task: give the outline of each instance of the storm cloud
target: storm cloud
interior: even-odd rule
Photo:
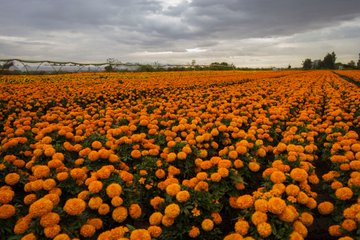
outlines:
[[[103,62],[110,57],[115,58],[123,62],[134,62],[149,63],[153,62],[186,64],[194,59],[197,63],[208,64],[214,61],[228,61],[238,66],[259,67],[277,66],[282,67],[287,65],[300,66],[302,60],[307,57],[315,59],[322,58],[327,52],[336,51],[339,61],[347,62],[351,60],[356,60],[360,51],[360,0],[319,0],[315,1],[281,0],[226,0],[222,1],[208,0],[162,0],[134,0],[130,1],[118,0],[77,0],[73,1],[65,0],[54,1],[50,0],[15,0],[9,1],[1,0],[0,17],[0,58],[20,58],[36,60],[64,60],[86,62]]]

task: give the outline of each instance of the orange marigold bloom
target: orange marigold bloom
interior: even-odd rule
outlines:
[[[27,215],[18,219],[14,227],[14,230],[13,230],[15,234],[22,234],[27,230],[28,230],[30,224],[32,220],[32,219],[31,215]]]
[[[149,221],[150,225],[160,225],[163,215],[161,212],[155,212],[151,214],[149,218]]]
[[[217,212],[212,212],[211,215],[213,222],[217,225],[218,225],[222,222],[222,218],[220,214]]]
[[[297,214],[296,216],[294,212],[289,206],[286,206],[284,211],[279,215],[279,219],[282,221],[287,222],[292,222],[297,218]]]
[[[272,231],[272,228],[270,224],[266,222],[264,222],[257,225],[257,232],[258,232],[260,236],[265,238],[271,235]]]
[[[235,224],[235,228],[234,226],[235,232],[236,232],[242,235],[243,236],[245,236],[247,234],[250,227],[249,223],[247,221],[243,220],[238,220]]]
[[[103,226],[103,222],[102,219],[98,218],[90,218],[92,219],[88,219],[87,222],[89,224],[95,227],[96,230],[97,228],[97,230],[101,228]]]
[[[124,221],[126,220],[124,219],[126,219],[128,215],[128,211],[126,207],[121,206],[116,208],[115,208],[112,213],[112,217],[115,221],[120,223]]]
[[[103,183],[101,181],[95,180],[96,181],[92,181],[89,185],[88,188],[91,193],[97,193],[101,191],[103,187]]]
[[[254,200],[252,196],[247,194],[245,195],[243,195],[237,198],[236,203],[238,207],[242,209],[249,208],[253,206]]]
[[[117,207],[121,206],[123,203],[123,199],[121,197],[117,196],[116,196],[112,198],[111,201],[112,206]]]
[[[86,207],[86,203],[84,200],[77,198],[72,198],[67,200],[63,208],[66,213],[70,215],[79,215],[84,211]]]
[[[99,208],[103,202],[102,198],[98,196],[94,196],[96,197],[91,197],[88,203],[88,206],[92,209],[94,210]]]
[[[167,227],[171,227],[169,226],[173,225],[174,221],[174,218],[171,218],[165,215],[164,215],[161,221],[164,226]]]
[[[132,158],[137,159],[141,157],[142,155],[140,150],[134,149],[136,150],[132,150],[131,155]]]
[[[13,185],[17,184],[18,183],[20,179],[20,175],[16,173],[10,173],[6,175],[5,178],[5,183],[12,186]]]
[[[177,183],[173,183],[169,185],[166,188],[166,193],[170,195],[171,196],[175,196],[179,191],[180,193],[181,188],[179,184]]]
[[[329,225],[328,231],[331,236],[341,236],[342,234],[341,230],[340,225],[331,225],[330,227]]]
[[[131,204],[129,208],[129,214],[131,218],[136,219],[140,218],[141,214],[142,214],[142,210],[140,206],[141,205],[134,203],[136,204]]]
[[[353,195],[353,191],[348,187],[341,187],[343,188],[338,188],[335,192],[336,197],[339,199],[344,201],[347,200],[351,199]]]
[[[276,214],[280,214],[285,210],[286,204],[284,200],[278,197],[273,197],[269,199],[268,204],[268,210],[273,213]]]
[[[166,202],[165,201],[163,198],[162,198],[158,196],[155,197],[150,200],[150,204],[154,209],[158,209],[160,206],[161,205]]]
[[[96,150],[97,150],[101,149],[102,145],[103,144],[99,141],[93,141],[91,145],[92,148]]]
[[[62,234],[58,234],[53,240],[70,240],[70,238],[67,234],[63,233]]]
[[[0,203],[3,204],[9,203],[13,198],[15,194],[14,191],[11,190],[11,188],[7,189],[0,189]]]
[[[147,229],[151,236],[151,237],[156,238],[160,236],[162,232],[162,228],[158,226],[149,226],[148,229]]]
[[[110,206],[106,203],[102,203],[98,209],[98,213],[101,215],[105,215],[109,213],[110,211]]]
[[[319,213],[323,215],[327,215],[333,212],[334,208],[334,207],[333,203],[332,203],[328,201],[323,201],[325,202],[321,202],[318,206],[318,209]]]
[[[60,220],[60,215],[54,212],[50,212],[44,215],[40,218],[40,225],[45,228],[45,227],[49,227],[58,224]]]
[[[176,218],[180,213],[180,209],[179,205],[178,205],[174,203],[167,205],[164,212],[164,213],[167,217],[175,219],[173,218]]]
[[[20,239],[22,240],[36,240],[37,239],[35,234],[34,233],[31,233],[27,234]]]
[[[303,181],[307,180],[308,176],[308,173],[303,169],[299,168],[295,168],[293,169],[292,169],[290,173],[290,177],[294,180],[299,182],[303,182]]]
[[[80,234],[84,237],[91,237],[95,234],[96,230],[96,229],[93,225],[87,224],[85,224],[81,226],[80,230]]]
[[[267,212],[268,210],[268,204],[267,200],[263,199],[257,199],[254,203],[255,210],[258,211],[263,212]]]
[[[46,165],[35,165],[37,166],[33,167],[33,174],[36,178],[40,178],[47,177],[50,173],[50,168]]]
[[[57,224],[47,227],[44,228],[44,235],[49,238],[53,238],[59,234],[61,230],[61,229],[60,225]]]
[[[275,172],[271,173],[270,178],[271,181],[276,184],[277,183],[283,183],[286,179],[286,178],[285,174],[281,171],[273,171]]]
[[[263,212],[257,211],[256,210],[253,214],[252,213],[251,220],[254,225],[258,225],[259,224],[267,221],[267,214]]]
[[[117,183],[111,183],[111,184],[107,186],[106,190],[106,194],[111,198],[115,197],[116,196],[120,196],[121,192],[122,194],[122,189],[121,185],[120,185]]]
[[[357,224],[354,220],[350,219],[345,219],[342,223],[341,225],[344,230],[345,228],[345,230],[350,232],[355,230],[357,228]]]
[[[224,240],[243,240],[244,238],[238,233],[231,233],[227,235],[224,237]]]
[[[286,190],[285,190],[287,195],[296,197],[299,193],[300,192],[300,188],[296,185],[294,184],[290,184],[286,186]]]
[[[204,219],[201,224],[202,229],[205,231],[211,231],[214,227],[214,222],[210,219]]]
[[[93,150],[89,152],[87,157],[88,157],[89,160],[93,162],[94,161],[98,160],[100,156],[100,154],[96,151]]]
[[[33,217],[39,217],[44,215],[52,211],[54,205],[53,202],[48,199],[44,198],[41,198],[30,205],[29,210],[29,214]]]
[[[256,162],[251,162],[248,164],[248,168],[253,172],[258,172],[260,169],[260,164]]]
[[[176,197],[177,201],[182,202],[186,202],[190,197],[190,193],[186,190],[185,190],[178,192],[176,195]]]
[[[188,234],[190,236],[188,237],[194,238],[198,237],[200,234],[200,229],[198,227],[192,226]]]
[[[165,177],[166,173],[163,169],[159,169],[155,172],[155,176],[159,179],[161,179]]]
[[[309,226],[312,225],[313,221],[314,221],[314,217],[310,214],[312,213],[307,212],[303,212],[303,214],[302,212],[299,219],[305,226]]]
[[[295,221],[293,224],[294,231],[298,232],[300,234],[305,238],[307,236],[308,232],[308,231],[305,225],[300,221]]]
[[[16,208],[12,205],[8,204],[4,204],[0,206],[0,219],[6,219],[11,217],[15,214],[16,210]]]

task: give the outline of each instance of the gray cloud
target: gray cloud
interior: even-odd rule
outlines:
[[[125,61],[147,62],[158,61],[173,63],[185,63],[195,59],[201,63],[208,63],[219,60],[231,61],[240,66],[246,65],[253,66],[287,64],[300,65],[303,56],[321,57],[328,51],[335,51],[344,55],[346,61],[353,56],[357,58],[357,44],[360,40],[360,2],[356,0],[319,0],[315,1],[279,0],[275,1],[265,0],[229,0],[221,1],[209,0],[177,1],[155,0],[106,0],[102,1],[90,0],[61,0],[57,1],[47,0],[1,1],[0,18],[0,58],[15,57],[84,61],[103,61],[110,56]]]

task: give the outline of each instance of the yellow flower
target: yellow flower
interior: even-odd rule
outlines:
[[[66,213],[70,215],[79,215],[84,211],[86,207],[86,203],[84,200],[77,198],[72,198],[67,200],[63,208]]]
[[[53,202],[48,199],[44,198],[41,198],[30,205],[29,212],[29,214],[33,217],[39,217],[44,215],[52,211],[54,204],[53,206]]]
[[[235,224],[235,232],[236,232],[242,235],[243,236],[245,236],[247,234],[250,227],[249,223],[247,221],[243,220],[238,220]]]
[[[205,231],[210,231],[212,230],[214,226],[214,222],[210,219],[204,219],[201,224],[202,229]]]
[[[194,238],[198,237],[200,235],[200,231],[198,227],[192,226],[188,234],[190,236],[188,237]]]
[[[0,219],[6,219],[11,217],[15,214],[16,210],[16,209],[13,205],[7,204],[5,204],[0,206]]]
[[[272,231],[272,228],[270,224],[266,222],[264,222],[257,225],[257,230],[260,236],[264,238],[265,238],[271,235]]]
[[[127,208],[126,208],[122,206],[115,208],[112,213],[112,217],[115,221],[119,223],[124,222],[128,215],[128,211]]]
[[[196,217],[201,215],[201,211],[196,207],[194,207],[191,212],[192,212],[193,216],[195,216]]]
[[[142,214],[142,210],[139,204],[131,204],[129,208],[129,214],[131,218],[136,219],[140,218],[141,214]]]
[[[280,214],[285,210],[286,204],[284,200],[278,197],[273,197],[269,199],[268,203],[268,207],[269,211],[275,214]]]
[[[176,218],[180,213],[180,209],[179,205],[178,205],[174,203],[170,204],[165,208],[164,214],[168,217],[171,218],[175,219],[173,218]]]
[[[241,209],[249,208],[253,206],[254,201],[252,196],[247,194],[245,195],[243,195],[239,197],[238,198],[236,201],[237,206]]]

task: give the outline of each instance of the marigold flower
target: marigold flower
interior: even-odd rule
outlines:
[[[166,173],[163,169],[157,169],[155,173],[155,176],[159,179],[163,179],[165,177]]]
[[[264,222],[257,225],[257,232],[258,232],[260,236],[265,238],[271,235],[272,231],[272,228],[270,224],[266,222]]]
[[[61,230],[61,229],[60,225],[57,224],[47,227],[44,228],[44,235],[49,238],[53,238],[59,234]]]
[[[211,231],[214,227],[214,222],[210,219],[204,219],[201,224],[202,229],[205,231]]]
[[[6,219],[11,217],[15,214],[16,210],[16,208],[12,205],[8,204],[4,204],[0,206],[0,219]]]
[[[81,226],[80,230],[80,234],[84,237],[91,237],[95,234],[96,230],[96,229],[93,225],[87,224],[85,224]]]
[[[41,198],[30,205],[29,210],[29,214],[33,217],[39,217],[44,215],[52,211],[54,205],[53,202],[48,199],[44,198]]]
[[[269,199],[268,204],[268,210],[273,213],[276,214],[280,214],[285,210],[286,206],[286,204],[284,200],[278,197],[273,197]]]
[[[300,221],[295,221],[293,224],[294,231],[298,232],[300,234],[305,238],[307,236],[308,232],[308,231],[305,225]]]
[[[164,212],[164,213],[167,217],[175,219],[173,218],[176,218],[180,213],[180,209],[179,205],[178,205],[174,203],[167,205]]]
[[[296,197],[299,194],[300,190],[300,189],[297,185],[293,184],[290,184],[286,186],[286,190],[285,191],[287,195]]]
[[[219,169],[218,167],[217,173],[219,173],[222,178],[224,178],[228,176],[229,174],[229,170],[226,168],[220,167]]]
[[[222,222],[222,218],[220,214],[217,212],[212,212],[211,215],[213,222],[217,225],[221,223]]]
[[[35,234],[34,233],[31,233],[27,234],[20,239],[22,240],[36,240],[37,239]]]
[[[333,212],[334,208],[334,207],[333,203],[332,203],[328,201],[323,201],[325,202],[321,202],[318,206],[318,209],[319,213],[323,215],[327,215]]]
[[[158,196],[155,197],[150,200],[150,204],[154,209],[158,209],[160,205],[162,205],[165,201],[164,199]]]
[[[341,225],[344,230],[345,228],[345,230],[350,232],[355,230],[357,228],[357,224],[354,220],[350,219],[345,219],[342,223]]]
[[[151,237],[156,238],[160,236],[162,232],[162,228],[158,226],[149,226],[148,229],[147,229],[151,236]]]
[[[258,211],[263,212],[267,212],[268,210],[268,204],[267,200],[263,199],[257,199],[254,203],[255,210]]]
[[[284,211],[279,215],[279,219],[282,221],[287,222],[293,222],[297,217],[293,211],[289,206],[286,206]]]
[[[328,231],[331,236],[341,236],[342,234],[341,228],[340,225],[331,225],[330,227],[329,225]]]
[[[164,226],[167,227],[171,227],[169,226],[173,225],[174,221],[174,218],[171,218],[165,215],[164,215],[161,221]]]
[[[171,196],[175,196],[179,191],[180,193],[181,188],[179,184],[177,183],[173,183],[169,185],[166,188],[166,193],[170,195]]]
[[[285,174],[281,171],[273,171],[275,172],[271,173],[270,178],[271,181],[276,184],[279,183],[283,183],[286,179],[286,178]]]
[[[141,214],[142,214],[142,210],[140,206],[141,205],[134,203],[136,204],[131,204],[129,208],[129,214],[131,218],[136,219],[140,218]]]
[[[60,220],[60,215],[54,212],[50,212],[44,215],[40,218],[40,225],[45,228],[45,227],[49,227],[58,224]]]
[[[248,164],[248,169],[249,167],[250,171],[254,172],[258,172],[260,169],[260,164],[256,162],[251,162]]]
[[[312,225],[313,221],[314,221],[314,217],[308,212],[304,212],[300,215],[299,219],[305,226],[309,226]]]
[[[188,234],[190,236],[188,237],[194,238],[198,237],[200,234],[200,229],[198,227],[192,226]]]
[[[293,169],[292,169],[290,173],[290,177],[294,180],[299,182],[303,182],[303,181],[307,180],[308,176],[308,173],[303,169],[299,168],[295,168]]]
[[[40,178],[47,177],[50,173],[50,168],[46,165],[35,165],[37,166],[33,167],[33,174],[36,178]]]
[[[252,196],[247,194],[245,195],[243,195],[237,198],[236,202],[237,206],[241,209],[249,208],[253,206],[254,200]]]
[[[6,175],[5,178],[5,183],[12,186],[18,183],[20,179],[20,175],[16,173],[10,173]]]
[[[339,199],[344,201],[347,200],[351,199],[353,195],[353,191],[348,187],[341,187],[343,188],[338,188],[335,192],[336,197]]]
[[[161,212],[155,212],[151,214],[149,218],[149,221],[150,225],[160,225],[163,215]]]
[[[253,214],[252,213],[251,220],[254,225],[258,225],[259,224],[267,221],[267,214],[263,212],[257,211],[256,210]]]
[[[84,211],[86,207],[86,203],[84,200],[77,198],[72,198],[67,200],[63,208],[66,213],[70,215],[79,215]]]
[[[245,236],[247,234],[250,227],[249,223],[247,221],[243,220],[238,220],[235,224],[235,228],[234,226],[235,232],[236,232],[242,235],[243,236]]]
[[[101,181],[95,180],[96,181],[92,181],[89,185],[88,188],[91,193],[97,193],[101,191],[103,187],[103,183]]]
[[[4,189],[6,190],[1,189],[0,192],[0,203],[2,204],[6,204],[12,201],[13,198],[15,194],[14,191],[11,190],[11,188],[9,189]]]
[[[103,223],[102,219],[98,218],[91,218],[87,220],[87,224],[89,224],[95,227],[96,230],[100,229],[103,225]]]
[[[116,227],[110,230],[110,233],[111,239],[122,239],[127,232],[129,232],[129,229],[127,227],[119,226],[121,227]]]
[[[117,207],[121,206],[123,203],[123,199],[121,197],[117,196],[116,196],[112,198],[111,201],[112,206]]]
[[[176,195],[176,197],[177,201],[182,202],[186,202],[190,197],[190,193],[186,190],[185,190],[178,192]]]
[[[227,235],[224,237],[224,240],[243,240],[244,238],[238,233],[231,233]]]
[[[115,208],[112,213],[112,217],[116,222],[120,223],[124,221],[126,220],[124,219],[126,219],[128,215],[128,211],[126,207],[121,206],[116,208]]]
[[[29,227],[32,220],[32,219],[31,215],[27,215],[18,219],[14,227],[14,233],[17,234],[23,234]]]
[[[295,231],[293,231],[289,236],[289,240],[302,240],[304,239],[302,235],[299,233]]]
[[[67,234],[63,233],[62,234],[58,234],[53,240],[70,240],[70,238]]]
[[[117,183],[111,183],[111,184],[107,186],[106,190],[106,194],[111,198],[115,197],[116,196],[120,196],[121,192],[122,194],[122,189],[121,185],[120,185]]]
[[[110,206],[106,203],[102,203],[98,209],[98,213],[101,215],[105,215],[109,213],[110,211]]]

